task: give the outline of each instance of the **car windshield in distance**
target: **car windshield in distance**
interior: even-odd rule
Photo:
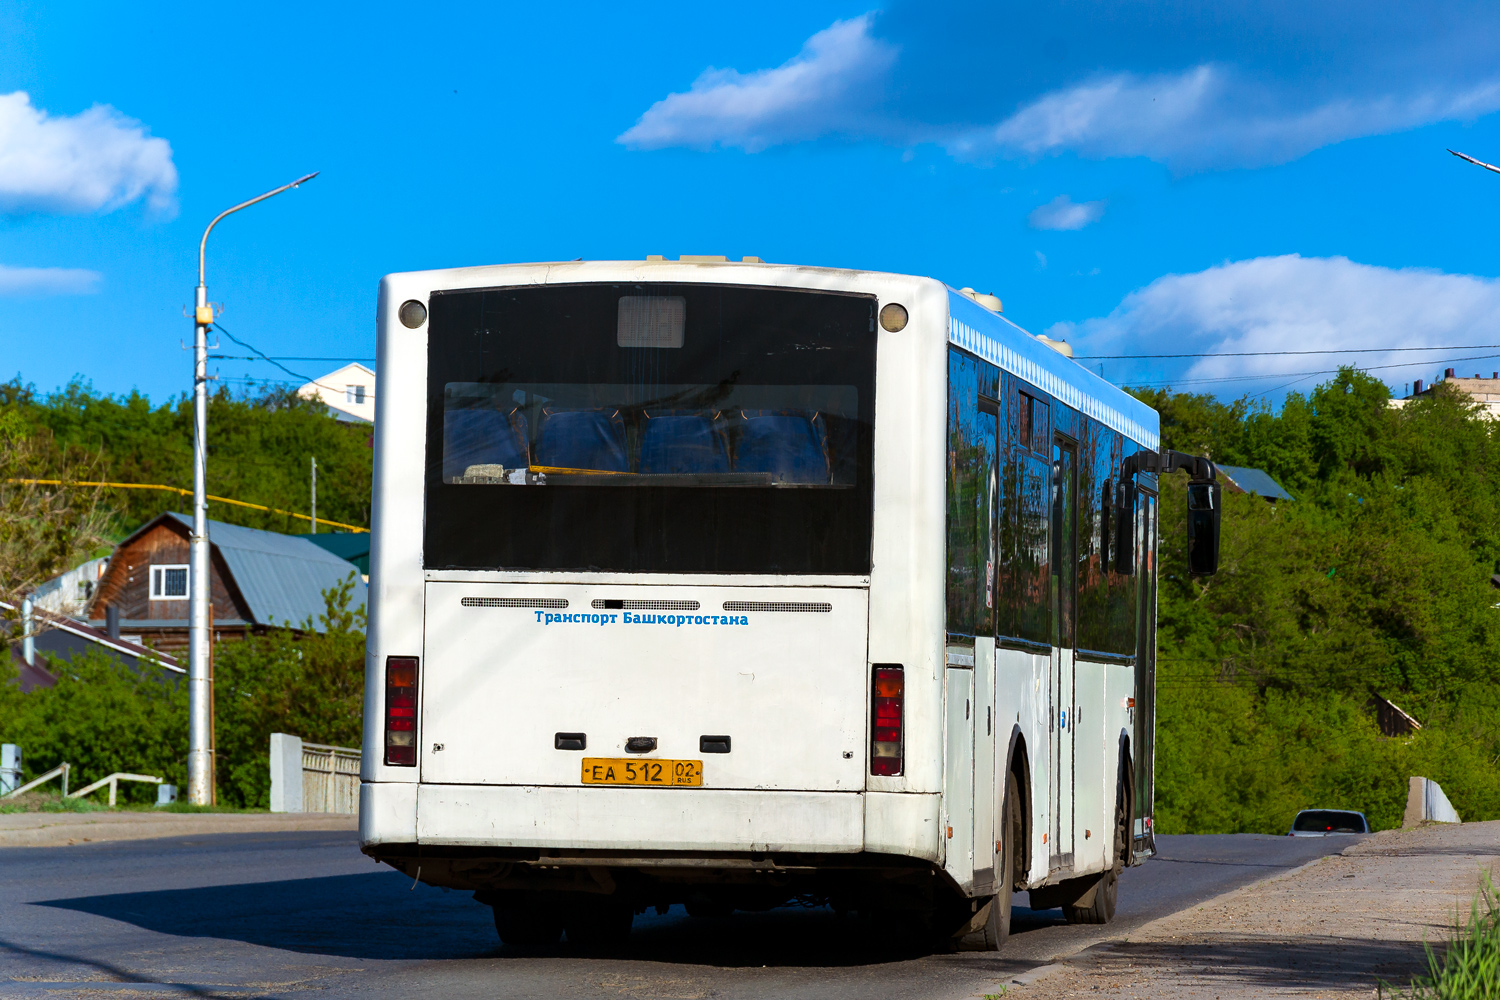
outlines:
[[[1300,813],[1294,821],[1293,832],[1300,832],[1364,833],[1368,832],[1363,818],[1358,812],[1333,810],[1308,810]]]
[[[868,573],[870,564],[875,348],[874,297],[803,290],[703,284],[596,283],[434,292],[430,298],[424,562],[428,568],[561,569],[661,572]]]

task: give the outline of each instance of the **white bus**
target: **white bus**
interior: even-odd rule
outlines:
[[[1007,935],[1013,891],[1082,923],[1111,919],[1119,870],[1151,854],[1158,474],[1188,467],[1193,567],[1210,573],[1217,558],[1218,491],[1211,462],[1159,451],[1157,413],[1000,316],[998,300],[917,276],[706,258],[642,261],[525,264],[392,274],[379,285],[374,505],[360,830],[365,853],[427,883],[474,891],[508,945],[599,945],[622,939],[637,912],[683,903],[694,916],[816,900],[890,919],[967,947],[998,948]]]

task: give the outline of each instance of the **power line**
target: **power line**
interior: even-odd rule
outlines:
[[[241,383],[249,385],[271,385],[298,386],[306,384],[298,381],[264,378],[247,377],[215,376],[217,381],[228,383]],[[320,383],[312,383],[336,393],[342,391],[335,387]],[[376,394],[372,392],[367,392],[364,398],[368,400],[375,400]]]
[[[230,334],[215,320],[212,325],[235,343],[255,353],[259,359],[269,362],[305,384],[317,385],[321,388],[334,392],[341,391],[336,387],[324,384],[292,370],[270,356],[266,355],[253,345],[243,341]]]
[[[1078,355],[1077,360],[1110,360],[1165,359],[1218,357],[1243,357],[1375,353],[1493,349],[1500,348],[1500,344],[1490,345],[1460,345],[1421,347],[1405,347],[1284,351],[1214,352],[1171,354],[1098,355],[1094,356]]]
[[[237,356],[218,354],[209,354],[209,359],[228,360],[243,360],[254,361],[267,360],[273,363],[280,361],[295,361],[358,362],[376,359],[369,357],[334,357],[312,356],[264,356],[260,355],[242,356]]]
[[[300,379],[304,382],[314,382],[315,380],[290,369],[268,356],[252,345],[237,338],[231,334],[215,320],[212,325],[235,343],[255,353],[260,358],[273,364],[295,378]]]
[[[1289,375],[1296,376],[1296,382],[1308,377],[1326,374],[1336,374],[1342,369],[1332,369],[1297,373],[1281,372],[1271,372],[1255,375],[1229,376],[1214,378],[1184,379],[1147,383],[1135,383],[1141,387],[1169,387],[1181,385],[1208,384],[1261,380],[1285,377]],[[1367,371],[1414,367],[1424,362],[1409,362],[1407,363],[1363,367],[1356,370]],[[1449,359],[1455,362],[1492,359],[1500,355],[1483,355]]]

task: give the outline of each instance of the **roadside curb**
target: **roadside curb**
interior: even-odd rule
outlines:
[[[164,813],[119,812],[115,813],[24,813],[0,815],[0,849],[58,847],[95,843],[231,833],[259,833],[305,831],[341,831],[358,829],[357,815],[318,813],[292,814],[248,813]]]

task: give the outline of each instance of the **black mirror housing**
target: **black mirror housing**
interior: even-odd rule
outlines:
[[[1136,562],[1135,547],[1136,494],[1130,479],[1122,479],[1118,486],[1118,496],[1115,506],[1115,530],[1114,553],[1115,572],[1125,576],[1134,575]]]
[[[1221,519],[1221,487],[1217,480],[1194,479],[1188,484],[1188,509],[1189,561],[1191,573],[1196,576],[1214,575],[1218,569]]]

